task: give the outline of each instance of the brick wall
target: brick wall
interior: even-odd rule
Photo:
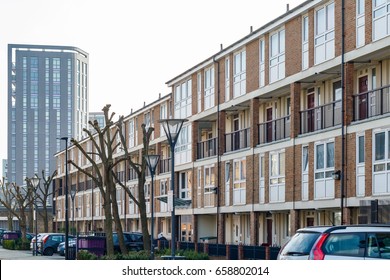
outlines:
[[[296,73],[300,72],[302,68],[302,17],[298,16],[285,24],[285,46],[286,76],[287,77]]]
[[[247,63],[246,70],[246,90],[247,92],[251,92],[259,88],[259,40],[255,40],[246,45],[246,65]]]

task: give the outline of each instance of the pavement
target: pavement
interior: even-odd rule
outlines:
[[[1,245],[0,248],[0,260],[65,260],[65,257],[57,254],[55,254],[52,256],[44,256],[40,255],[36,256],[33,255],[31,250],[12,250],[4,249]]]

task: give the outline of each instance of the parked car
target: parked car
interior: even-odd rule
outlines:
[[[143,234],[139,232],[125,232],[123,233],[126,246],[129,251],[138,251],[143,250],[144,246],[143,239]],[[113,237],[114,251],[116,252],[120,252],[118,236],[116,232],[113,233]]]
[[[354,225],[332,226],[318,226],[299,229],[295,235],[286,243],[279,253],[277,259],[282,260],[332,260],[343,259],[347,260],[380,259],[390,259],[390,225],[377,224],[371,225]]]
[[[34,250],[35,246],[34,248],[35,241],[36,243],[36,239],[35,235],[34,235],[31,240],[30,245],[30,250]],[[43,236],[44,236],[49,233],[38,233],[38,245],[41,241]]]
[[[62,242],[58,245],[57,249],[57,253],[62,256],[66,255],[65,254],[65,242],[66,241]],[[68,245],[70,247],[76,247],[76,239],[74,238],[69,238]]]
[[[52,256],[53,254],[57,252],[57,248],[60,243],[65,241],[65,234],[63,233],[48,233],[42,237],[42,243],[38,245],[39,251],[44,255]],[[73,236],[69,236],[69,238],[73,238]]]

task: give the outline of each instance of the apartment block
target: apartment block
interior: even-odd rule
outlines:
[[[141,123],[156,128],[149,149],[162,156],[155,180],[155,237],[160,231],[169,237],[171,233],[171,214],[166,203],[170,184],[170,151],[165,135],[158,120],[167,118],[186,119],[175,149],[175,196],[186,203],[176,207],[178,236],[180,241],[198,241],[203,237],[214,237],[221,243],[282,245],[300,227],[315,225],[344,224],[359,224],[390,221],[390,28],[390,1],[366,0],[345,1],[344,9],[341,0],[327,1],[315,0],[304,2],[203,61],[169,80],[167,84],[172,93],[127,116],[125,120],[128,149],[136,160],[141,157]],[[71,170],[71,182],[76,191],[77,230],[96,230],[102,227],[103,215],[99,191],[79,171]],[[124,229],[134,231],[141,229],[136,206],[118,186],[117,196]],[[59,172],[56,181],[58,191],[56,224],[63,223],[64,150],[56,155]],[[137,180],[133,171],[124,162],[117,170],[128,187],[134,190]],[[150,175],[145,186],[150,216]],[[75,159],[77,151],[72,147],[69,152]],[[118,150],[118,158],[124,153]]]

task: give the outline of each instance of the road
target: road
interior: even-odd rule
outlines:
[[[42,255],[34,256],[32,255],[32,251],[28,251],[12,250],[4,249],[1,245],[0,248],[0,260],[65,260],[64,256],[60,256],[57,254],[52,255],[54,256],[40,256]]]

